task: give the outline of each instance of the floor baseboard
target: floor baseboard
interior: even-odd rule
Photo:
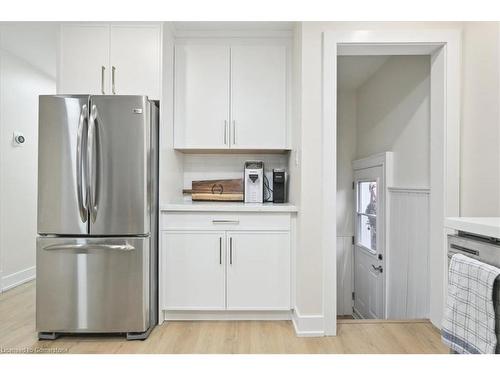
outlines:
[[[294,308],[292,315],[292,320],[297,337],[319,337],[324,336],[324,317],[321,315],[304,315],[299,312],[298,308]]]
[[[2,276],[2,281],[1,285],[2,289],[1,292],[4,292],[15,287],[32,280],[36,278],[36,267],[34,266],[23,270],[13,273],[9,275]]]

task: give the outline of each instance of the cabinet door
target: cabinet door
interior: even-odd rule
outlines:
[[[164,273],[162,289],[163,293],[163,309],[174,310],[225,310],[225,232],[186,232],[164,231],[162,235],[163,269]]]
[[[57,90],[59,94],[109,94],[109,79],[110,75],[109,66],[109,25],[64,25],[61,27],[58,81],[58,85]]]
[[[227,310],[290,310],[290,246],[289,233],[285,232],[228,232],[227,237],[228,254],[227,259]]]
[[[146,95],[150,98],[160,100],[161,74],[161,25],[111,25],[111,46],[110,61],[111,93],[121,95]]]
[[[229,147],[229,90],[230,64],[229,47],[217,45],[176,45],[175,50],[175,105],[174,112],[175,134],[175,148],[221,149]]]
[[[274,46],[236,46],[231,48],[231,105],[232,109],[231,116],[231,148],[250,149],[284,149],[287,145],[287,50],[285,46]]]

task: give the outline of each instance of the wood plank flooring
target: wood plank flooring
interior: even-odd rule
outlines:
[[[121,337],[63,337],[55,341],[38,341],[35,330],[35,282],[29,282],[0,295],[0,351],[5,353],[8,349],[22,352],[81,353],[146,353],[185,354],[224,353],[261,354],[281,354],[374,353],[448,353],[447,349],[441,342],[438,330],[428,322],[360,322],[356,324],[342,322],[338,323],[338,333],[337,337],[301,338],[296,336],[291,321],[218,321],[170,322],[155,328],[147,341],[127,341]]]

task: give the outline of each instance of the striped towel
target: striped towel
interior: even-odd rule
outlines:
[[[458,353],[477,354],[495,354],[497,343],[495,315],[493,297],[493,292],[495,280],[500,273],[500,269],[460,254],[454,254],[449,265],[448,291],[442,326],[442,341],[453,350]]]

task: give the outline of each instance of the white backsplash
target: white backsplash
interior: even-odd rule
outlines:
[[[185,189],[190,189],[193,180],[230,179],[243,178],[244,162],[250,160],[260,160],[264,162],[265,174],[269,181],[272,190],[272,170],[276,168],[284,168],[288,171],[288,154],[186,154],[184,157],[184,180],[183,185]]]

